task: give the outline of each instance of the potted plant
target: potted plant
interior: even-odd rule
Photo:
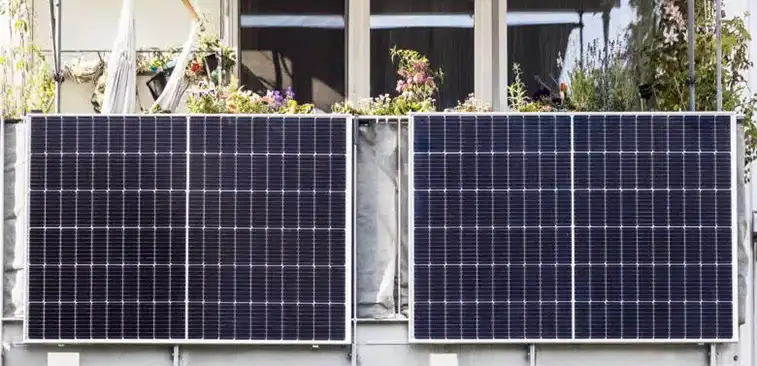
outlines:
[[[390,58],[397,66],[397,74],[398,78],[396,89],[399,95],[392,97],[388,94],[382,95],[375,98],[369,98],[356,101],[348,101],[334,104],[331,108],[333,113],[360,115],[394,115],[403,116],[411,112],[431,112],[436,110],[436,102],[434,98],[438,91],[438,85],[442,82],[443,74],[442,69],[431,69],[430,60],[415,50],[401,49],[394,47],[390,49]]]
[[[313,113],[315,107],[311,104],[299,104],[294,98],[294,91],[290,88],[283,92],[276,90],[267,90],[265,94],[259,94],[245,89],[239,85],[237,79],[232,79],[230,83],[225,85],[220,85],[204,81],[200,81],[197,86],[188,90],[187,106],[190,113],[197,114],[306,114]]]
[[[168,79],[172,72],[174,68],[174,64],[168,63],[166,66],[160,69],[148,80],[146,84],[153,98],[153,100],[157,100],[167,85]]]

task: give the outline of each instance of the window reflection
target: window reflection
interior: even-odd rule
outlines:
[[[371,5],[371,95],[375,96],[384,93],[396,94],[395,89],[397,80],[396,69],[389,56],[389,49],[394,46],[401,49],[413,49],[427,56],[434,68],[441,68],[445,74],[437,99],[437,108],[442,109],[455,106],[458,100],[463,101],[469,93],[473,92],[474,43],[473,34],[473,0],[372,0]]]
[[[295,90],[296,98],[300,103],[314,103],[318,109],[329,111],[332,103],[345,99],[345,39],[344,22],[345,0],[299,0],[277,1],[242,0],[240,12],[241,42],[241,82],[254,91],[269,89],[284,89],[290,86]]]
[[[568,82],[570,72],[579,67],[583,62],[596,61],[604,55],[606,42],[608,47],[626,47],[626,36],[640,2],[649,3],[653,0],[547,0],[543,1],[517,0],[508,0],[508,60],[509,80],[513,80],[513,66],[517,63],[522,71],[522,77],[530,96],[540,96],[550,92],[554,97],[559,91],[559,82]]]

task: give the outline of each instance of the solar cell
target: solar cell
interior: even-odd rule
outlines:
[[[179,339],[185,337],[185,246],[186,202],[182,190],[186,167],[186,120],[178,121],[169,117],[34,117],[29,125],[31,131],[28,268],[29,274],[27,319],[28,339]]]
[[[735,185],[734,116],[725,114],[605,114],[510,114],[504,115],[414,114],[411,124],[411,248],[412,300],[411,339],[416,342],[477,342],[664,341],[673,342],[728,341],[734,339],[734,217],[733,190]]]
[[[580,115],[574,116],[575,172],[575,239],[576,286],[575,291],[575,337],[588,339],[729,339],[733,337],[733,281],[732,150],[732,116],[679,115],[614,116]]]
[[[28,341],[67,343],[169,343],[345,343],[349,340],[350,246],[351,121],[345,117],[298,116],[282,118],[259,116],[37,116],[30,118],[30,171],[29,292],[26,337]]]
[[[189,339],[337,341],[346,339],[348,268],[348,196],[348,120],[342,117],[326,118],[272,117],[268,118],[208,117],[190,117],[189,242]]]

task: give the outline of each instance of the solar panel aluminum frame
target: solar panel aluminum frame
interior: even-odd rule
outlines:
[[[0,137],[0,162],[5,166],[6,135],[5,131],[6,123],[2,113],[0,113],[0,127],[2,130],[2,134]],[[0,212],[5,213],[5,178],[3,178],[3,182],[0,182],[0,207]],[[5,266],[5,248],[0,253],[0,268],[2,268],[4,274]],[[5,309],[4,305],[5,300],[4,298],[0,300],[0,316],[4,317]],[[4,242],[5,238],[5,224],[0,225],[0,236]],[[5,296],[4,285],[4,280],[0,282],[0,296]],[[4,326],[0,323],[0,339],[4,339]],[[17,219],[17,225],[19,224]]]
[[[494,113],[440,112],[430,113],[410,113],[410,120],[408,128],[408,219],[406,223],[408,228],[408,287],[408,298],[409,314],[408,339],[410,344],[697,344],[734,343],[739,341],[738,304],[738,233],[737,191],[738,183],[737,163],[739,155],[737,149],[737,114],[733,112],[648,112],[633,113],[613,112],[586,112],[578,113],[560,112],[538,113],[498,112]],[[561,117],[570,116],[571,120],[571,187],[572,197],[575,191],[574,182],[574,162],[575,158],[573,129],[575,116],[687,116],[730,116],[731,172],[731,231],[732,241],[731,245],[732,267],[732,337],[728,339],[593,339],[575,337],[575,266],[575,222],[572,206],[571,211],[571,264],[573,268],[571,295],[571,305],[573,310],[571,315],[572,337],[560,339],[535,339],[531,338],[511,339],[416,339],[414,335],[415,323],[414,317],[415,303],[414,208],[415,200],[414,177],[414,122],[416,116],[443,117],[457,117],[466,116],[471,117],[488,116],[495,117],[534,116]],[[571,198],[573,207],[575,198]]]
[[[48,344],[93,345],[97,344],[130,345],[258,345],[266,346],[277,345],[350,345],[353,339],[353,250],[354,204],[353,206],[354,186],[353,155],[354,151],[354,131],[355,123],[352,115],[336,114],[321,115],[313,114],[293,114],[279,115],[257,114],[171,114],[170,117],[186,118],[187,128],[187,154],[189,153],[190,119],[200,117],[269,118],[273,117],[290,118],[344,118],[346,123],[345,162],[345,224],[345,335],[344,339],[323,341],[287,340],[252,340],[190,339],[188,325],[188,289],[185,289],[185,314],[185,338],[146,339],[29,339],[28,310],[23,315],[23,344]],[[27,151],[22,152],[29,162],[31,155],[31,124],[33,118],[66,117],[83,117],[87,118],[98,117],[165,117],[165,114],[128,114],[114,115],[61,113],[63,114],[29,114],[24,117],[22,123],[27,124],[25,144]],[[25,266],[29,269],[29,231],[30,213],[28,209],[25,218],[27,226],[25,231],[26,257]],[[29,282],[27,279],[23,296],[24,306],[29,310]],[[25,206],[29,207],[31,186],[27,184],[25,195]],[[189,244],[185,249],[187,270],[189,267]],[[189,270],[185,274],[185,287],[189,286]],[[26,164],[27,181],[31,171],[30,164]],[[189,193],[189,175],[187,175],[187,196]],[[189,232],[188,220],[185,228],[186,236]],[[189,213],[189,204],[186,207],[187,221]],[[189,159],[187,159],[187,172],[189,169]],[[4,147],[4,139],[0,147]]]

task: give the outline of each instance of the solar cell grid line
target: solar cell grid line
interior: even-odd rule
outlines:
[[[445,115],[414,115],[410,127],[412,153],[410,189],[412,204],[410,208],[412,244],[411,338],[415,341],[433,341],[456,342],[570,338],[570,140],[559,138],[570,133],[570,119],[556,115],[508,116]]]
[[[29,220],[27,320],[24,325],[25,341],[66,343],[89,342],[131,342],[184,339],[184,301],[176,292],[184,292],[183,225],[184,219],[182,201],[176,197],[173,169],[179,166],[178,178],[182,180],[184,155],[179,152],[184,141],[185,119],[178,124],[163,116],[146,118],[134,116],[29,116]]]
[[[593,341],[618,340],[685,342],[729,341],[735,339],[734,252],[735,248],[734,219],[735,156],[732,140],[735,135],[735,120],[732,115],[714,115],[706,114],[574,115],[576,195],[575,203],[576,251],[576,338]],[[704,172],[714,178],[701,180]]]
[[[414,114],[410,125],[409,194],[411,319],[410,338],[413,343],[572,343],[702,343],[736,341],[736,178],[735,115],[726,113],[586,113],[555,116],[569,119],[568,130],[555,135],[571,137],[555,142],[567,142],[567,201],[554,201],[555,214],[560,217],[561,207],[567,208],[567,253],[555,252],[556,264],[566,263],[569,283],[556,285],[567,289],[567,322],[555,326],[566,337],[545,337],[544,306],[545,272],[538,272],[536,285],[526,289],[529,257],[540,266],[554,241],[545,241],[544,216],[550,201],[544,197],[545,174],[560,175],[559,164],[552,165],[552,172],[544,172],[544,121],[553,115],[493,114]],[[482,253],[497,259],[498,249],[506,252],[506,273],[481,276]],[[508,240],[498,242],[496,222],[481,215],[490,211],[494,221],[504,207]],[[539,305],[524,310],[513,323],[512,305],[536,294]],[[480,133],[482,125],[495,129],[497,119],[508,121],[504,140]],[[532,319],[539,320],[536,336],[511,337],[522,320],[526,332]],[[508,159],[505,169],[496,169],[497,141],[503,141]],[[523,197],[497,202],[497,182],[505,182],[507,195],[522,193]],[[496,301],[498,280],[505,284],[506,308]],[[538,219],[538,230],[529,232],[529,220]],[[473,228],[474,235],[463,235],[466,220]],[[528,191],[538,191],[538,200],[527,201]],[[522,277],[510,270],[520,264],[525,268]],[[536,157],[527,160],[534,142],[538,147]],[[487,296],[487,278],[492,280],[491,302]],[[481,196],[490,181],[492,197]],[[434,189],[442,192],[440,199],[432,196]],[[528,256],[532,247],[538,248],[535,257]],[[518,148],[522,159],[512,159]],[[443,267],[432,275],[432,266]],[[523,256],[523,263],[510,262]],[[466,308],[466,298],[475,303]],[[458,255],[460,262],[449,262]],[[467,154],[475,157],[464,161]]]
[[[290,343],[345,343],[349,341],[351,232],[351,120],[344,116],[202,116],[190,117],[189,276],[189,298],[188,339],[216,340],[220,342],[281,344]]]

